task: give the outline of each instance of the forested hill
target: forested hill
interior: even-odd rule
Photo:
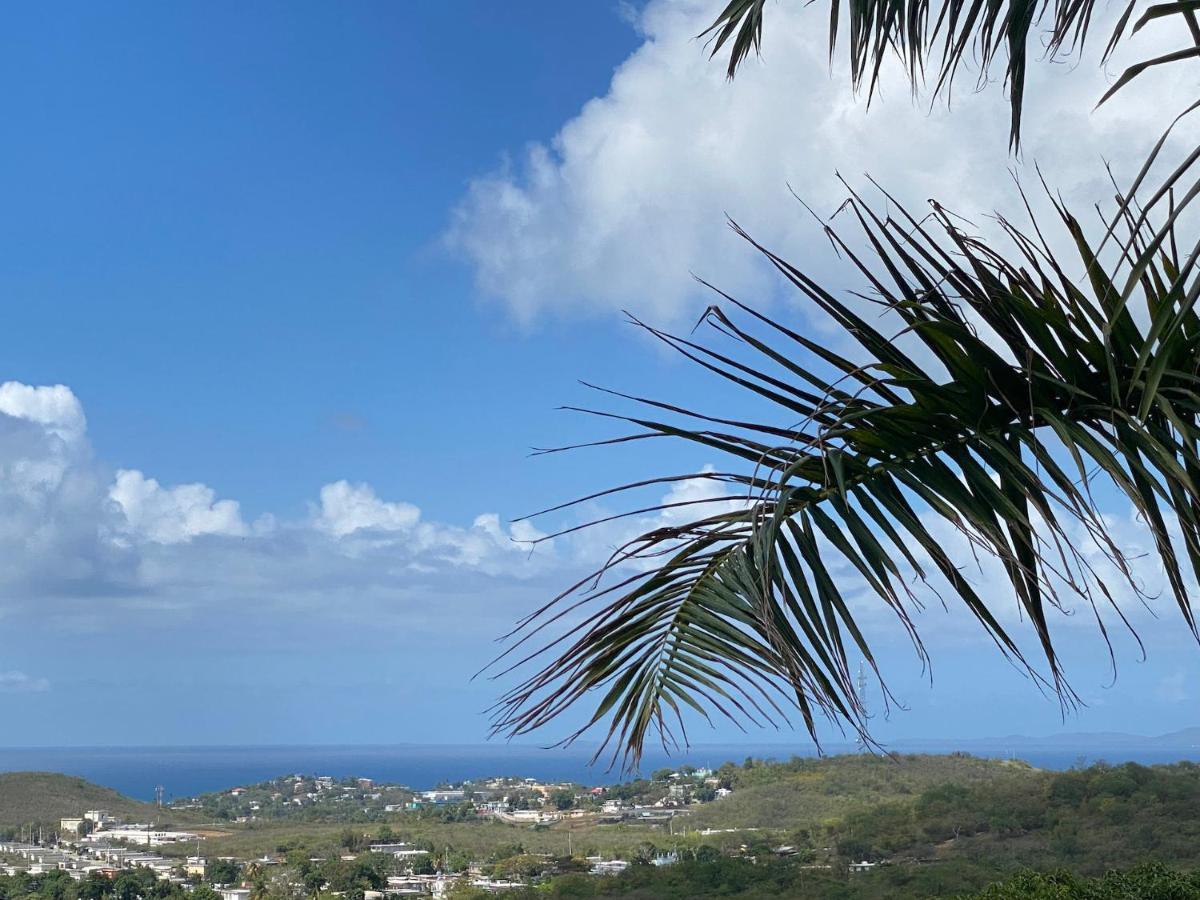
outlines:
[[[125,796],[114,790],[91,783],[81,778],[48,772],[13,772],[0,774],[0,828],[10,829],[32,824],[39,824],[56,828],[59,820],[65,817],[75,817],[90,809],[104,809],[116,816],[138,821],[156,821],[162,818],[156,807]]]

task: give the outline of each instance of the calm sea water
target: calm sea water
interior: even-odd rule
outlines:
[[[426,790],[443,781],[454,781],[496,775],[513,775],[597,785],[622,780],[619,771],[607,771],[604,765],[589,767],[588,749],[548,750],[539,747],[487,744],[473,745],[142,747],[116,748],[0,748],[0,771],[50,771],[79,776],[137,798],[151,800],[157,785],[163,785],[168,798],[189,796],[293,773],[365,777]],[[1078,763],[1133,761],[1148,764],[1200,759],[1197,749],[1111,750],[1092,748],[1017,749],[1016,755],[1041,768],[1066,769]],[[648,751],[641,767],[644,773],[665,765],[716,766],[727,760],[741,761],[748,756],[783,759],[796,755],[811,755],[811,748],[798,745],[701,745],[675,757]],[[973,747],[972,754],[1006,758],[1014,751]],[[955,747],[936,748],[925,745],[920,752],[949,752]],[[843,752],[850,748],[826,747],[827,752]]]

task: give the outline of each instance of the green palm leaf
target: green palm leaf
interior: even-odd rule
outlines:
[[[856,89],[864,87],[873,95],[885,56],[894,52],[904,64],[914,88],[930,79],[934,95],[949,89],[962,63],[969,58],[978,64],[981,85],[1002,50],[1005,57],[1004,79],[1011,105],[1010,141],[1013,148],[1019,146],[1028,54],[1031,40],[1036,52],[1044,49],[1050,58],[1082,48],[1091,29],[1096,8],[1096,0],[987,0],[946,0],[936,5],[927,0],[829,0],[829,44],[831,61],[843,27],[848,33],[848,55],[851,78]],[[1098,102],[1102,103],[1147,69],[1200,57],[1200,27],[1195,0],[1154,3],[1129,0],[1108,40],[1103,56],[1106,61],[1118,44],[1150,22],[1167,18],[1177,23],[1181,46],[1171,53],[1130,65]],[[747,57],[760,48],[767,0],[730,0],[702,36],[710,39],[712,55],[728,50],[727,74],[732,79]],[[1140,9],[1141,13],[1131,31],[1128,24]]]
[[[819,717],[867,737],[867,723],[850,666],[854,656],[876,665],[837,567],[848,567],[871,595],[892,610],[924,657],[912,612],[930,590],[962,603],[1004,655],[1068,705],[1076,702],[1057,655],[1052,610],[1080,600],[1092,609],[1106,638],[1102,607],[1123,616],[1113,588],[1094,569],[1097,551],[1139,598],[1141,588],[1093,496],[1093,482],[1104,479],[1132,504],[1153,540],[1187,628],[1198,630],[1186,586],[1200,571],[1200,283],[1195,270],[1200,247],[1180,256],[1171,223],[1153,225],[1127,202],[1098,247],[1064,207],[1057,211],[1080,256],[1076,267],[1058,261],[1036,227],[1030,235],[1001,220],[1007,253],[968,233],[938,204],[920,221],[889,198],[886,218],[854,194],[844,207],[864,239],[856,244],[826,225],[835,246],[856,265],[884,317],[865,318],[861,301],[846,301],[733,226],[801,295],[829,316],[857,348],[852,359],[725,294],[702,317],[716,340],[679,336],[637,323],[709,373],[738,386],[776,415],[729,420],[649,398],[616,394],[644,410],[627,415],[599,412],[636,430],[610,442],[661,436],[693,443],[726,459],[724,470],[641,481],[583,499],[693,480],[729,501],[679,522],[690,503],[616,550],[601,568],[520,623],[498,669],[533,671],[494,708],[496,733],[519,736],[542,728],[580,702],[593,711],[567,742],[596,726],[616,759],[635,766],[648,738],[672,745],[684,740],[687,712],[744,723],[777,724],[800,720],[815,740]],[[957,530],[976,552],[998,559],[1041,657],[1027,660],[1022,637],[1002,622],[991,600],[976,592],[936,533],[939,523]]]

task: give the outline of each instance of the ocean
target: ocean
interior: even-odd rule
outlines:
[[[591,749],[578,747],[555,751],[522,744],[434,745],[407,744],[380,746],[252,746],[21,748],[0,749],[0,771],[50,771],[79,776],[141,800],[152,800],[157,785],[162,785],[166,799],[186,797],[292,774],[368,777],[381,782],[398,783],[426,790],[441,782],[453,782],[493,775],[511,775],[592,785],[624,780],[622,773],[603,764],[588,766]],[[1148,764],[1200,759],[1199,749],[1071,747],[1003,749],[971,746],[972,754],[1004,759],[1014,755],[1040,768],[1064,769],[1101,760],[1114,764],[1131,761]],[[784,744],[699,745],[672,756],[648,749],[640,771],[647,773],[664,766],[692,765],[715,767],[728,760],[739,762],[749,756],[778,759],[813,755],[811,746]],[[913,752],[952,752],[955,746],[934,747],[924,743]],[[848,752],[850,747],[825,747],[827,753]],[[906,751],[901,742],[892,749]]]

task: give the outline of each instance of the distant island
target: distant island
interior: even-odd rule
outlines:
[[[1190,885],[1200,830],[1200,767],[1190,762],[1149,766],[1130,763],[1048,771],[1017,760],[994,760],[959,754],[856,755],[774,761],[752,758],[711,768],[663,768],[644,778],[604,785],[549,782],[518,773],[417,789],[367,779],[296,773],[163,804],[141,803],[79,779],[45,773],[0,774],[0,895],[9,900],[300,900],[373,900],[407,896],[484,897],[781,897],[844,898],[968,896],[985,891],[994,898],[1042,876],[1020,872],[1063,870],[1081,891],[1099,890],[1097,879],[1169,879]]]

